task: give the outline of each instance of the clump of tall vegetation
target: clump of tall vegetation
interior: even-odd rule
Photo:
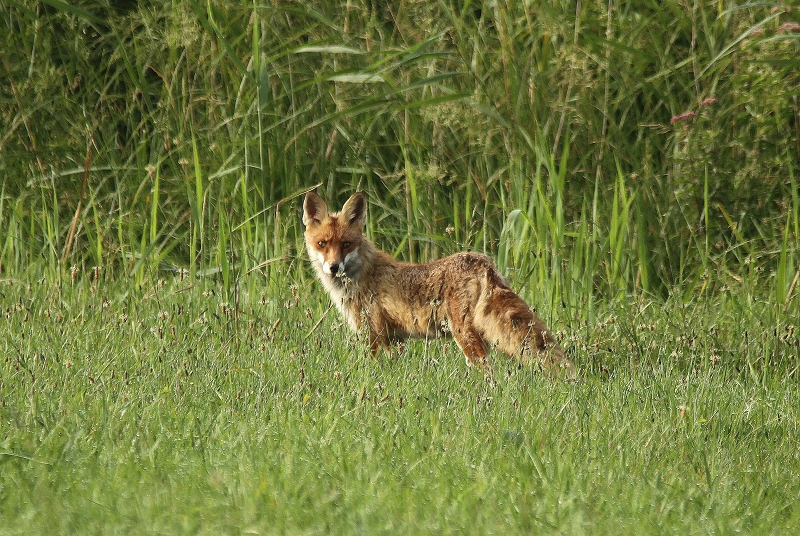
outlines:
[[[389,0],[184,0],[0,1],[0,437],[0,532],[33,533],[292,533],[489,533],[519,534],[798,533],[800,327],[800,10],[795,3],[688,0]],[[493,383],[465,366],[453,341],[413,341],[387,358],[371,358],[367,344],[352,337],[313,278],[302,245],[301,198],[312,187],[337,208],[358,188],[369,196],[368,232],[382,248],[405,260],[426,261],[458,250],[486,251],[553,331],[581,372],[577,382],[553,381],[500,355],[492,361]]]
[[[154,269],[184,270],[188,276],[219,273],[228,287],[237,274],[296,254],[298,194],[321,183],[329,199],[343,199],[358,187],[371,196],[371,233],[380,235],[380,243],[406,259],[423,260],[454,250],[475,249],[491,252],[512,277],[535,283],[552,303],[581,306],[599,296],[713,292],[744,282],[786,305],[797,296],[800,225],[797,170],[800,159],[800,10],[789,5],[726,2],[375,1],[273,2],[66,2],[5,3],[0,10],[3,83],[0,90],[0,268],[2,274],[99,268],[110,277],[131,276],[140,282]]]

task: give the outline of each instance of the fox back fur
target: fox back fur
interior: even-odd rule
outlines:
[[[468,364],[485,369],[487,365],[487,343],[526,363],[536,361],[546,369],[573,377],[575,366],[558,345],[553,335],[527,304],[509,288],[507,281],[485,255],[469,252],[455,254],[439,260],[423,264],[399,262],[376,247],[363,233],[366,217],[366,198],[362,192],[355,193],[344,205],[340,213],[331,213],[322,198],[314,192],[308,192],[304,201],[305,240],[309,255],[318,277],[353,330],[366,329],[373,354],[382,347],[409,337],[428,338],[452,336],[465,355]]]

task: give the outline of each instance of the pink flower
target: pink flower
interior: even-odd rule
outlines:
[[[692,118],[697,116],[697,113],[693,111],[689,111],[682,114],[674,116],[670,119],[670,124],[674,124],[679,122],[686,121]]]
[[[792,22],[786,22],[779,27],[777,31],[779,33],[785,33],[800,32],[800,24]]]
[[[715,104],[717,102],[717,98],[713,97],[709,97],[702,101],[701,105],[703,106],[707,106]]]

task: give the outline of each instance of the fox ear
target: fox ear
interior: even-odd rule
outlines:
[[[310,190],[305,197],[303,207],[303,222],[306,227],[310,227],[319,224],[328,217],[328,209],[326,204],[322,198],[314,192]]]
[[[366,220],[366,200],[365,195],[361,192],[357,192],[351,196],[342,208],[341,215],[349,226],[364,227]]]

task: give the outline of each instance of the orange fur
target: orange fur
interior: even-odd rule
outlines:
[[[429,338],[452,336],[466,356],[468,364],[484,368],[487,364],[487,343],[526,363],[536,360],[550,370],[575,376],[575,367],[559,346],[552,334],[526,303],[510,289],[506,280],[486,256],[471,252],[455,254],[433,262],[418,264],[400,262],[376,247],[363,233],[366,217],[366,198],[360,191],[347,200],[340,213],[330,213],[324,200],[310,191],[304,201],[305,242],[314,268],[333,301],[354,331],[366,326],[372,351],[408,337]]]

